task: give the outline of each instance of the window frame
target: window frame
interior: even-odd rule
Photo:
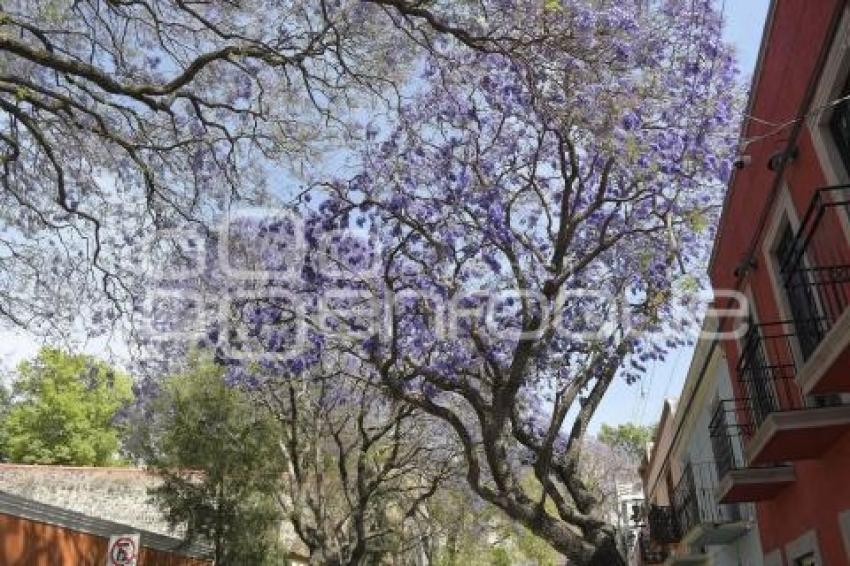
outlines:
[[[842,536],[847,560],[850,564],[850,508],[838,513],[838,521]]]
[[[810,108],[815,109],[828,107],[829,103],[840,97],[842,92],[850,85],[850,7],[843,14],[821,75],[818,87]],[[840,185],[850,183],[850,170],[841,155],[833,135],[831,125],[833,113],[829,111],[818,112],[809,124],[809,128],[814,148],[828,185]]]
[[[811,554],[814,559],[816,566],[825,566],[820,551],[816,529],[811,529],[796,539],[785,546],[785,553],[787,557],[789,565],[798,566],[798,560],[806,557]]]
[[[774,297],[775,305],[782,321],[793,321],[793,314],[780,266],[778,264],[776,253],[784,231],[787,227],[795,234],[799,231],[800,221],[798,213],[791,198],[790,189],[787,183],[783,183],[772,213],[762,244],[762,261],[767,271]],[[792,327],[794,333],[790,340],[793,355],[799,372],[805,366],[807,360],[804,356],[796,333],[796,329]],[[819,311],[820,307],[815,298],[815,306]],[[801,261],[806,261],[804,256]]]
[[[843,169],[845,176],[850,176],[850,125],[848,125],[848,130],[846,138],[841,137],[837,131],[836,119],[840,110],[845,113],[846,120],[850,121],[850,100],[845,100],[837,105],[830,111],[826,113],[825,125],[832,144],[837,150],[839,164]],[[836,93],[838,98],[842,98],[850,96],[850,72],[846,78],[844,87]]]

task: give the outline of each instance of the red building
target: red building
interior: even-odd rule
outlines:
[[[756,502],[759,531],[766,565],[808,566],[813,565],[837,566],[850,564],[850,185],[850,101],[841,101],[850,94],[850,7],[846,0],[773,0],[769,13],[742,134],[744,140],[725,202],[710,271],[714,289],[737,289],[749,298],[749,325],[727,319],[724,329],[748,328],[739,338],[721,341],[732,380],[735,398],[718,400],[711,426],[714,454],[720,478],[718,493],[721,502]]]

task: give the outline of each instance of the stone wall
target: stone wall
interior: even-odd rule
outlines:
[[[48,504],[65,508],[91,516],[124,524],[144,530],[176,537],[182,537],[182,529],[171,530],[158,508],[149,501],[147,490],[160,482],[156,476],[141,468],[113,468],[42,466],[10,464],[0,464],[0,490]]]

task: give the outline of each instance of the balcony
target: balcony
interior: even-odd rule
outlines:
[[[685,547],[680,547],[676,553],[672,553],[666,562],[665,560],[665,566],[708,566],[710,563],[710,559],[708,555],[701,552],[695,553],[691,553],[689,548]]]
[[[850,210],[850,185],[820,189],[816,192],[796,233],[781,242],[778,252],[787,306],[791,316],[790,324],[796,336],[797,354],[801,362],[797,378],[805,394],[841,393],[850,391],[850,373],[843,370],[850,365],[850,295],[850,249],[847,239],[850,229],[848,214]]]
[[[749,421],[743,414],[742,404],[738,404],[733,400],[724,400],[717,404],[710,423],[710,432],[718,482],[715,492],[718,503],[726,504],[763,501],[773,499],[787,486],[796,481],[794,468],[786,464],[748,467],[744,460],[744,441],[751,433],[752,427]]]
[[[642,531],[638,539],[638,543],[641,560],[641,564],[663,564],[668,557],[669,553],[665,545],[661,545],[653,543],[647,531]]]
[[[674,510],[671,506],[662,506],[653,504],[649,506],[648,517],[649,530],[651,539],[654,543],[661,544],[670,544],[677,543],[681,537],[681,533]]]
[[[743,341],[737,368],[738,377],[744,396],[736,400],[740,411],[736,416],[745,440],[745,460],[749,466],[797,460],[816,458],[825,452],[837,438],[850,430],[850,408],[839,395],[805,395],[796,380],[801,345],[790,322],[783,321],[769,324],[751,325]]]
[[[750,530],[752,524],[743,518],[737,505],[721,503],[717,498],[718,474],[715,462],[688,463],[673,493],[673,506],[682,535],[681,545],[693,549],[700,549],[707,545],[721,545],[733,542]]]

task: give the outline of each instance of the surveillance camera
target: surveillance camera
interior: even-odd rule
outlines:
[[[752,159],[751,155],[738,155],[733,162],[734,167],[737,169],[742,169],[751,163]]]

